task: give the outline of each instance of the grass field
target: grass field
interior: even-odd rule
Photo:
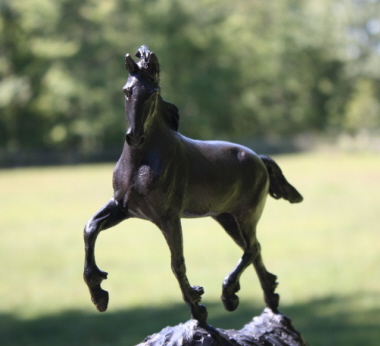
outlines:
[[[133,345],[166,326],[186,321],[189,315],[169,266],[169,252],[162,235],[151,223],[134,220],[129,220],[101,234],[98,239],[96,256],[99,267],[110,274],[102,286],[110,292],[110,304],[107,312],[100,315],[92,304],[86,287],[82,279],[83,251],[82,231],[85,223],[112,195],[111,179],[113,166],[109,165],[88,165],[71,167],[0,170],[0,258],[1,262],[0,301],[0,345]],[[269,198],[258,231],[267,269],[278,275],[280,284],[277,290],[281,296],[281,311],[288,316],[311,345],[378,346],[380,340],[380,156],[365,154],[329,154],[316,153],[274,157],[287,177],[305,197],[303,204],[295,205]],[[209,323],[220,328],[240,328],[264,308],[261,291],[253,270],[249,268],[242,277],[239,309],[232,313],[226,312],[219,299],[222,280],[237,262],[241,252],[218,225],[209,218],[183,221],[188,276],[191,283],[204,286],[206,292],[203,301],[209,311]]]

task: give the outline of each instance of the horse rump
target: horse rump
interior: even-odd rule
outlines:
[[[280,168],[273,159],[267,156],[263,155],[259,155],[260,159],[264,162],[268,172],[270,183],[269,189],[269,193],[273,198],[278,199],[282,198],[289,201],[291,203],[298,203],[302,202],[303,198],[301,194],[287,181]]]

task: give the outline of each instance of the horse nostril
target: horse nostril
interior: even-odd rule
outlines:
[[[141,136],[141,137],[139,141],[139,146],[141,146],[145,141],[145,136]]]
[[[132,136],[131,135],[127,133],[126,136],[126,140],[127,144],[131,146],[132,144]]]
[[[128,101],[129,100],[130,100],[132,92],[130,87],[125,87],[121,90],[123,90],[123,92],[125,95]]]

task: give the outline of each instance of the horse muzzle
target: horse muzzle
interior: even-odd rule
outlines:
[[[132,134],[134,133],[130,130],[128,130],[128,131],[126,134],[126,141],[128,145],[134,148],[138,148],[142,146],[142,145],[145,141],[145,137],[144,135],[140,135]]]

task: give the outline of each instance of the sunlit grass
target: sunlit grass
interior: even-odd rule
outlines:
[[[170,268],[168,248],[159,230],[152,224],[137,220],[129,220],[99,235],[96,251],[99,268],[109,272],[109,277],[102,286],[110,292],[109,310],[104,315],[96,312],[82,278],[84,252],[82,234],[84,224],[112,195],[112,165],[89,165],[71,167],[0,170],[0,227],[1,231],[0,254],[2,272],[0,284],[0,315],[11,316],[15,319],[33,321],[75,310],[100,320],[119,312],[167,308],[175,304],[183,305],[180,321],[174,317],[166,323],[181,323],[189,317],[178,287]],[[380,157],[366,154],[300,154],[275,157],[288,179],[305,197],[304,203],[294,205],[269,198],[258,228],[258,237],[262,245],[264,261],[268,270],[278,275],[282,309],[313,345],[358,345],[361,339],[342,342],[348,328],[380,324],[380,233],[379,229]],[[233,269],[242,252],[212,219],[183,220],[185,252],[190,283],[204,286],[206,292],[202,301],[210,308],[210,321],[217,327],[241,327],[222,324],[234,317],[239,318],[239,311],[252,311],[251,316],[259,314],[264,306],[261,290],[252,267],[242,276],[241,307],[233,314],[225,312],[219,299],[222,279]],[[339,324],[324,337],[317,330],[329,328],[324,321],[331,326],[341,316],[346,316],[345,324]],[[376,345],[370,330],[366,345]],[[148,316],[144,321],[148,325],[152,322]],[[149,333],[159,331],[156,326]],[[56,339],[48,343],[60,344]]]

